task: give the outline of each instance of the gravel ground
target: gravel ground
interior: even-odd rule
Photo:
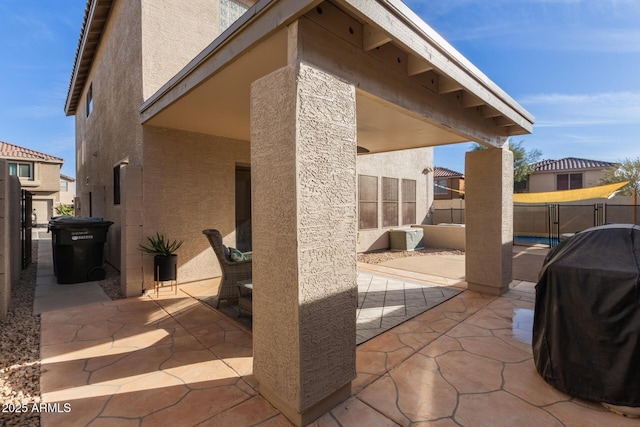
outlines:
[[[412,251],[395,251],[383,250],[361,253],[357,255],[357,261],[370,264],[377,264],[399,258],[420,256],[441,255],[464,255],[464,251],[452,249],[425,248]]]
[[[21,272],[19,285],[12,289],[11,300],[6,322],[0,324],[0,387],[2,411],[0,415],[0,426],[40,426],[40,413],[32,407],[40,403],[40,391],[39,387],[40,369],[40,356],[39,352],[40,334],[40,316],[32,316],[35,285],[37,254],[37,242],[33,243],[33,263],[26,269]]]
[[[33,263],[21,273],[19,285],[12,289],[11,300],[6,322],[0,324],[0,406],[0,426],[40,426],[40,414],[37,409],[41,403],[40,388],[40,316],[32,314],[35,289],[38,251],[38,241],[33,241]],[[98,283],[112,300],[124,298],[120,290],[119,272],[107,263],[105,267],[107,274],[105,280]]]
[[[106,271],[106,278],[98,283],[102,288],[108,297],[109,297],[113,300],[122,299],[126,297],[121,293],[120,282],[120,273],[115,268],[108,264],[105,264],[104,267]]]

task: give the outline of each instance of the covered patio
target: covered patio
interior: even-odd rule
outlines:
[[[258,393],[257,379],[253,374],[252,334],[239,324],[185,293],[194,290],[182,287],[177,296],[165,289],[157,299],[150,296],[119,300],[42,313],[41,352],[42,365],[41,394],[43,402],[68,406],[71,410],[41,413],[41,425],[163,425],[178,424],[182,426],[292,426],[285,416]],[[599,404],[565,395],[544,382],[535,370],[530,346],[534,295],[533,283],[514,281],[502,297],[485,295],[469,290],[357,347],[356,352],[356,375],[348,399],[330,408],[312,426],[404,426],[420,424],[483,426],[519,425],[524,426],[635,426],[638,422],[607,411]],[[418,275],[414,279],[434,279]]]
[[[466,162],[468,224],[467,229],[466,283],[470,290],[496,295],[508,292],[511,275],[512,206],[512,154],[504,147],[509,136],[531,133],[534,118],[399,1],[292,1],[258,2],[141,106],[145,159],[143,191],[155,180],[166,179],[164,167],[155,176],[153,168],[170,163],[169,149],[181,153],[190,140],[207,141],[224,151],[249,142],[250,150],[253,263],[253,351],[252,368],[259,393],[297,425],[304,425],[361,390],[356,363],[356,307],[357,303],[356,250],[358,222],[356,152],[381,153],[469,141],[475,141],[492,149],[468,154]],[[128,265],[123,266],[126,295],[134,295],[140,285],[137,276],[127,279]],[[123,236],[123,263],[135,258],[135,244],[128,244],[126,232]],[[128,181],[127,165],[122,166],[122,188],[141,187]],[[188,267],[194,272],[198,270],[197,257]]]

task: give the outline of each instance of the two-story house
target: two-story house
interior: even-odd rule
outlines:
[[[434,200],[451,200],[463,198],[464,192],[464,174],[447,168],[439,167],[435,167],[433,172],[434,176]]]
[[[60,204],[73,206],[75,201],[75,178],[62,174],[60,174],[60,193],[59,202]]]
[[[63,159],[30,149],[5,142],[0,141],[0,157],[8,160],[9,174],[19,177],[22,188],[33,193],[32,205],[37,217],[38,225],[46,224],[53,214],[53,210],[60,200],[60,169],[63,163]]]
[[[201,230],[208,228],[221,230],[226,245],[253,248],[253,328],[254,372],[259,392],[295,423],[302,426],[348,395],[355,374],[356,251],[384,245],[386,227],[422,222],[432,198],[433,175],[421,173],[433,164],[432,146],[475,141],[492,149],[466,155],[467,277],[470,289],[496,293],[505,292],[511,279],[511,233],[512,155],[503,147],[509,136],[530,133],[534,118],[399,0],[210,0],[89,0],[64,111],[76,117],[77,211],[81,216],[99,216],[113,222],[106,247],[106,258],[120,270],[124,294],[134,297],[152,286],[152,262],[137,249],[146,237],[158,232],[185,242],[179,252],[178,277],[180,282],[207,281],[220,274],[216,258]]]
[[[616,165],[615,163],[602,161],[569,157],[556,160],[544,160],[535,164],[533,172],[528,176],[527,185],[527,191],[531,193],[570,190],[592,187],[600,185],[600,181],[605,175],[606,170]]]

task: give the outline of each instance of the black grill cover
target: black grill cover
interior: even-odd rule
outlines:
[[[532,348],[537,371],[549,384],[570,395],[594,401],[633,407],[640,407],[640,226],[615,224],[592,228],[579,233],[554,248],[545,259],[536,288],[536,296]]]

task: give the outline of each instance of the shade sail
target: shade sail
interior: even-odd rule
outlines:
[[[548,192],[530,193],[522,193],[514,194],[513,199],[513,203],[555,203],[576,201],[600,198],[610,198],[618,191],[631,182],[625,181],[619,183],[609,184],[600,186],[570,190]]]

